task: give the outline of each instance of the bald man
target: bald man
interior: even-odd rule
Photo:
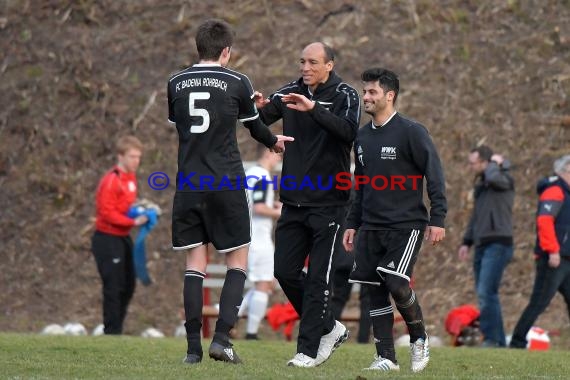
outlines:
[[[360,99],[357,91],[343,81],[334,71],[334,51],[322,42],[308,44],[303,50],[299,62],[300,78],[285,85],[265,100],[260,93],[256,94],[256,104],[260,111],[261,118],[268,126],[282,118],[284,134],[295,137],[295,142],[289,144],[283,158],[283,167],[279,192],[283,208],[275,233],[275,264],[274,273],[286,295],[301,318],[297,344],[297,353],[287,365],[298,367],[315,367],[326,361],[334,350],[348,338],[348,331],[344,325],[335,320],[329,308],[331,297],[332,261],[336,246],[340,243],[342,230],[350,189],[337,189],[336,174],[350,172],[350,152],[359,126],[360,116]],[[310,256],[307,274],[302,271],[307,256]]]

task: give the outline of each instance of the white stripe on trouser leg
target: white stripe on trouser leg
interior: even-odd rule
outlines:
[[[336,239],[340,226],[339,224],[336,224],[337,226],[334,236],[331,248],[328,266],[326,276],[326,283],[328,286],[329,282],[330,272],[331,270],[335,244]]]
[[[373,317],[377,315],[381,315],[393,313],[392,306],[389,306],[381,309],[370,310],[370,316]]]
[[[390,306],[380,309],[370,310],[370,316],[372,317],[384,315],[391,314],[393,313],[393,309],[391,305]]]
[[[412,230],[410,237],[402,258],[400,262],[396,271],[399,273],[405,274],[406,271],[412,257],[419,233],[419,230]]]

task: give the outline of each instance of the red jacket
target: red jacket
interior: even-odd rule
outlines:
[[[118,166],[115,166],[104,175],[99,184],[96,195],[96,228],[98,231],[117,236],[127,236],[134,225],[134,220],[126,216],[129,209],[136,199],[137,195],[136,177],[134,173],[127,173],[121,170]]]
[[[570,184],[559,177],[555,176],[540,180],[537,185],[537,191],[540,195],[537,213],[537,240],[535,248],[535,253],[537,257],[557,253],[567,258],[570,258],[570,218]]]
[[[555,185],[548,188],[540,195],[539,202],[539,209],[544,208],[545,205],[549,206],[548,211],[550,212],[539,212],[536,221],[537,225],[538,243],[541,250],[549,254],[560,252],[560,245],[558,241],[555,229],[556,216],[560,207],[564,201],[564,196],[563,189],[560,187]]]
[[[462,305],[452,309],[447,315],[445,321],[445,329],[453,338],[452,342],[453,346],[458,346],[463,345],[457,340],[466,327],[473,326],[475,322],[479,319],[480,313],[476,307],[472,305]]]
[[[479,318],[480,314],[479,310],[473,305],[461,305],[461,306],[454,308],[447,314],[445,322],[445,328],[448,333],[455,337],[460,335],[463,328],[471,325]]]

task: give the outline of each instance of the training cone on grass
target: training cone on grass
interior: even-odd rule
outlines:
[[[526,336],[527,342],[527,350],[544,351],[550,349],[550,339],[548,335],[548,332],[543,329],[539,327],[533,326],[529,331]]]

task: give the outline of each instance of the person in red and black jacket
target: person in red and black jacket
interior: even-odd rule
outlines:
[[[562,294],[567,305],[570,317],[570,155],[565,155],[554,162],[554,171],[556,176],[543,179],[537,184],[537,191],[539,195],[539,201],[536,220],[537,226],[537,240],[535,248],[536,270],[535,282],[529,303],[520,318],[515,328],[510,345],[511,348],[525,348],[527,344],[526,335],[538,317],[547,307],[558,290]]]
[[[137,198],[136,171],[140,163],[142,152],[142,143],[134,136],[124,136],[117,141],[116,148],[118,156],[118,162],[104,175],[99,184],[96,195],[96,230],[92,238],[92,249],[103,284],[103,310],[104,330],[105,334],[122,334],[123,324],[129,303],[135,290],[135,272],[133,262],[133,243],[129,233],[134,226],[139,226],[147,222],[147,216],[140,216],[134,219],[127,217],[127,212]]]

